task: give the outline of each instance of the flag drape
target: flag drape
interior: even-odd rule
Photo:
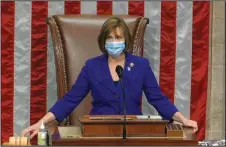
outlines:
[[[119,14],[139,15],[149,18],[150,22],[147,26],[144,39],[144,47],[142,53],[143,56],[149,59],[151,67],[162,90],[185,116],[198,122],[199,128],[197,135],[200,140],[205,138],[206,118],[206,111],[208,71],[209,37],[209,24],[210,2],[197,2],[187,1],[173,2],[149,1],[144,1],[4,1],[0,2],[1,6],[1,36],[1,47],[0,51],[1,55],[1,110],[2,114],[1,119],[1,138],[2,142],[8,141],[9,137],[19,135],[23,129],[39,120],[54,103],[57,99],[56,79],[54,56],[50,32],[46,23],[46,17],[56,14],[108,14],[112,15]],[[142,110],[144,114],[157,114],[154,108],[149,104],[143,95],[142,102]]]

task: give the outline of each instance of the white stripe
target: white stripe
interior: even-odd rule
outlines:
[[[97,6],[96,8],[97,2],[95,1],[81,1],[81,14],[96,14],[97,12]]]
[[[144,16],[148,18],[149,18],[149,24],[148,24],[145,32],[144,41],[144,57],[145,57],[150,60],[150,65],[154,73],[158,83],[159,83],[159,78],[160,58],[160,36],[161,16],[161,1],[145,1],[145,11]],[[146,99],[144,95],[143,97],[142,110],[144,114],[157,114],[157,112],[152,105],[149,104]]]
[[[175,94],[174,103],[179,110],[187,117],[189,118],[190,116],[190,104],[191,74],[191,67],[192,63],[191,59],[192,55],[192,15],[193,7],[192,9],[193,3],[191,2],[182,2],[178,1],[177,4],[177,22],[176,27],[177,25],[176,44],[176,63],[175,84]]]
[[[50,109],[57,100],[57,88],[56,75],[55,60],[53,47],[51,35],[49,28],[48,26],[48,53],[47,72],[47,111]],[[64,1],[49,1],[48,4],[48,15],[49,17],[53,15],[60,14],[64,14]]]
[[[126,14],[128,14],[128,1],[113,1],[113,15]]]
[[[21,134],[22,130],[29,126],[30,124],[30,70],[31,66],[30,62],[31,46],[31,2],[25,1],[21,2],[15,1],[15,37],[14,64],[14,119],[14,136],[17,136]]]
[[[150,62],[151,66],[152,69],[156,77],[158,84],[159,82],[159,78],[160,60],[160,35],[161,17],[161,2],[156,2],[158,1],[153,2],[149,1],[145,1],[145,14],[144,16],[149,18],[149,24],[148,24],[145,32],[144,41],[144,57],[148,58]]]

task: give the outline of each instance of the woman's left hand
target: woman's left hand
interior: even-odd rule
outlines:
[[[193,129],[193,131],[194,133],[198,131],[198,127],[197,122],[192,120],[187,119],[186,118],[184,122],[183,120],[183,125],[187,127],[192,127]]]

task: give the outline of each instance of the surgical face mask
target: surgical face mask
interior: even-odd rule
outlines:
[[[107,42],[105,43],[105,47],[107,51],[110,55],[115,57],[120,55],[123,51],[125,48],[125,42],[123,41],[119,41],[121,42]]]

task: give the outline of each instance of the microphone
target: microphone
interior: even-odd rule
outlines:
[[[118,65],[117,65],[115,70],[119,78],[120,79],[121,79],[123,74],[123,70],[122,66]]]
[[[117,65],[115,70],[119,78],[122,89],[123,95],[123,104],[124,114],[123,129],[123,139],[126,139],[126,104],[125,91],[122,80],[123,74],[123,70],[122,66],[118,65]]]

